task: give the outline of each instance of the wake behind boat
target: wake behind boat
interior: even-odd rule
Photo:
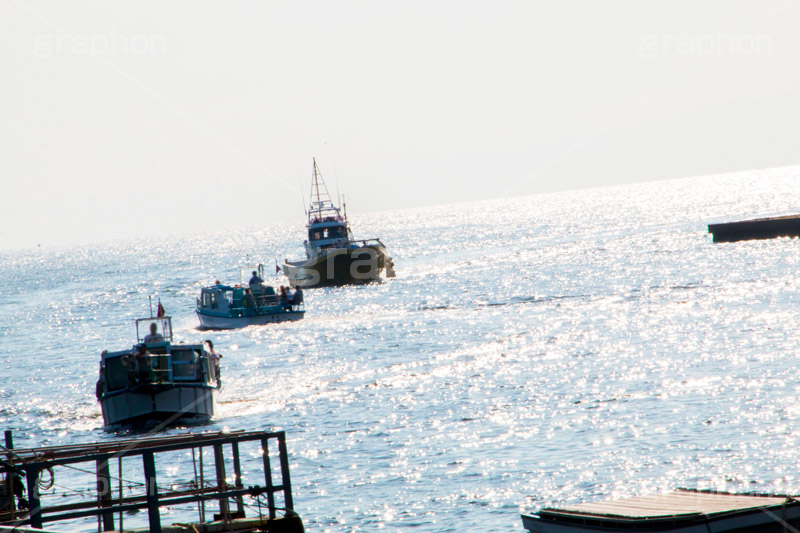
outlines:
[[[314,158],[311,197],[307,224],[308,240],[304,241],[306,260],[286,261],[282,269],[293,287],[313,287],[362,283],[380,279],[381,273],[385,271],[387,277],[394,277],[393,261],[388,255],[384,244],[378,239],[354,240],[346,214],[342,215],[339,208],[334,206]]]
[[[246,285],[242,282],[233,286],[225,285],[217,281],[215,285],[202,288],[200,297],[197,301],[196,313],[200,322],[200,327],[206,329],[231,329],[255,325],[264,325],[270,323],[299,320],[303,318],[305,313],[302,290],[298,289],[291,295],[283,289],[277,293],[273,287],[263,283],[263,264],[255,267],[241,267],[240,273],[254,268],[250,282]]]
[[[105,425],[132,424],[154,421],[163,421],[167,423],[190,420],[197,421],[208,421],[214,414],[215,396],[220,386],[218,362],[205,348],[203,344],[173,344],[171,317],[167,316],[136,319],[137,343],[130,349],[111,352],[103,351],[101,355],[100,374],[95,393],[101,405]]]

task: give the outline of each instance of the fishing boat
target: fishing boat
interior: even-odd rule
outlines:
[[[136,319],[137,343],[132,348],[118,351],[103,351],[101,355],[99,379],[96,388],[96,395],[101,405],[103,417],[106,427],[118,424],[135,425],[156,420],[168,424],[187,421],[207,421],[213,416],[215,399],[220,383],[218,363],[202,344],[173,344],[171,316],[164,316]]]
[[[287,293],[276,294],[274,287],[263,284],[263,264],[253,267],[246,266],[240,268],[240,283],[232,286],[217,282],[213,285],[202,288],[200,296],[197,300],[196,312],[202,329],[231,329],[254,325],[263,325],[271,323],[303,319],[305,312],[302,290],[296,290],[292,296]],[[253,277],[248,284],[244,285],[242,274],[252,269]]]
[[[333,203],[314,158],[310,203],[307,218],[308,239],[304,243],[306,259],[294,261],[285,260],[283,270],[291,285],[302,288],[360,283],[378,280],[385,271],[386,277],[394,277],[393,260],[388,255],[384,245],[378,238],[354,240],[344,208],[344,214]]]

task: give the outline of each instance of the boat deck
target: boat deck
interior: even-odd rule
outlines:
[[[727,532],[739,533],[780,531],[800,525],[800,501],[788,496],[778,495],[738,494],[680,489],[668,493],[581,504],[566,507],[542,509],[537,515],[522,515],[523,524],[528,531],[544,533],[577,533],[628,530],[690,533]]]

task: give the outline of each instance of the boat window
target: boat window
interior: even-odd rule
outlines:
[[[172,366],[174,379],[179,380],[195,380],[196,378],[195,352],[191,349],[188,348],[172,349]]]
[[[122,365],[122,357],[113,357],[105,359],[106,377],[106,386],[109,391],[121,389],[128,386],[129,382],[128,373],[128,368]]]

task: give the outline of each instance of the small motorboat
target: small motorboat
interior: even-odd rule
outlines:
[[[393,261],[389,256],[383,243],[378,239],[355,240],[351,232],[345,209],[344,215],[332,202],[324,181],[314,158],[310,204],[307,224],[308,240],[304,241],[306,260],[293,261],[285,260],[283,271],[293,287],[313,287],[362,283],[378,280],[384,271],[387,278],[395,276]]]
[[[163,422],[167,424],[190,421],[207,421],[213,416],[216,397],[220,384],[218,360],[206,350],[204,344],[173,344],[171,318],[167,315],[136,319],[137,343],[132,348],[118,351],[103,351],[101,355],[99,379],[96,386],[96,395],[101,405],[105,425],[128,424],[136,425],[152,421]]]
[[[231,329],[279,322],[301,320],[305,314],[302,290],[298,289],[291,295],[282,290],[277,293],[273,287],[263,283],[264,266],[260,264],[255,266],[245,266],[240,268],[240,283],[232,286],[222,284],[218,281],[213,285],[202,288],[196,306],[196,312],[202,329]],[[253,269],[253,277],[247,285],[243,281],[243,274]]]

